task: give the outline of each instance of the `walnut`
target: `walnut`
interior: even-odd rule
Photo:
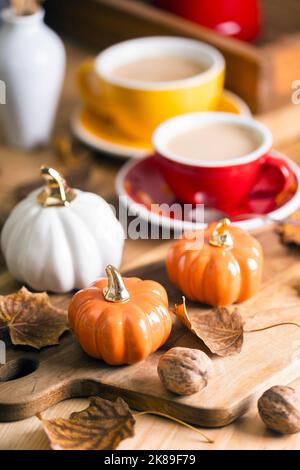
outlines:
[[[175,347],[166,352],[160,359],[158,365],[158,373],[161,381],[165,388],[174,393],[181,395],[191,395],[201,390],[207,386],[208,382],[208,378],[211,373],[213,368],[211,359],[203,352],[199,350],[180,347]]]
[[[300,395],[292,388],[284,386],[274,386],[265,392],[259,400],[258,403],[258,408],[260,416],[268,428],[282,434],[291,434],[300,432]]]

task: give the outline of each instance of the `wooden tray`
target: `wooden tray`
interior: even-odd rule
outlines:
[[[261,113],[291,102],[292,82],[300,77],[300,4],[298,0],[262,0],[264,19],[263,34],[253,45],[229,38],[224,38],[207,29],[147,4],[151,2],[128,0],[52,0],[46,3],[48,21],[56,27],[98,51],[116,42],[135,37],[166,34],[187,36],[208,42],[221,50],[227,61],[227,81],[226,86],[246,100],[255,113]]]
[[[214,357],[215,373],[207,388],[201,392],[190,397],[178,397],[166,391],[162,386],[157,375],[156,368],[158,360],[163,351],[173,346],[203,348],[203,344],[186,330],[176,321],[171,338],[162,350],[152,355],[145,361],[133,366],[112,368],[86,356],[82,351],[70,333],[65,334],[60,345],[37,352],[28,348],[12,347],[5,336],[8,347],[7,364],[0,367],[0,421],[19,420],[33,415],[66,398],[96,395],[114,399],[119,396],[123,397],[132,408],[144,410],[149,409],[168,413],[191,423],[212,427],[227,425],[245,412],[253,399],[271,385],[288,383],[300,375],[300,330],[293,326],[283,326],[259,333],[246,334],[243,348],[241,354],[223,359]],[[264,248],[266,258],[263,287],[255,297],[241,306],[247,327],[261,327],[275,322],[292,321],[300,321],[300,251],[284,247],[279,243],[277,235],[270,230],[259,235]],[[161,261],[135,269],[132,274],[147,278],[155,279],[167,286],[171,304],[180,301],[181,294],[170,285],[166,277],[164,266]],[[9,275],[1,275],[0,292],[14,291],[18,286],[14,285]],[[67,305],[69,296],[52,296],[57,305]],[[166,246],[162,246],[155,254],[161,259],[165,258]]]

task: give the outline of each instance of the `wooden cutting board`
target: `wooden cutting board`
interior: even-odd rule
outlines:
[[[132,408],[143,410],[154,410],[170,414],[178,418],[197,425],[216,427],[227,425],[245,413],[251,401],[270,386],[277,384],[287,384],[300,375],[300,330],[293,326],[283,326],[262,332],[245,334],[244,346],[240,354],[226,358],[213,357],[215,372],[206,389],[190,397],[178,397],[166,391],[160,383],[156,370],[158,359],[163,352],[173,346],[180,346],[205,349],[201,341],[187,332],[176,319],[171,337],[163,349],[152,355],[145,361],[132,366],[113,368],[86,356],[70,332],[64,335],[59,346],[44,349],[40,352],[10,345],[7,335],[3,338],[7,344],[7,363],[0,367],[0,421],[19,420],[33,415],[62,400],[73,397],[85,397],[96,395],[112,399],[122,396]],[[286,247],[280,244],[278,237],[271,229],[258,236],[264,248],[265,258],[264,282],[260,292],[254,297],[240,306],[248,329],[265,326],[275,322],[300,321],[300,249]],[[159,261],[134,270],[132,274],[162,282],[168,290],[171,305],[180,301],[181,295],[167,280],[163,262]],[[5,274],[0,277],[0,293],[6,293],[19,287],[11,282],[9,275]],[[69,296],[53,296],[56,305],[67,305]],[[162,246],[154,255],[164,260],[166,247]],[[191,304],[189,308],[202,308]]]

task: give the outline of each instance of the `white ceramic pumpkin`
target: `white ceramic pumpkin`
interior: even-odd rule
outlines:
[[[75,289],[87,288],[96,279],[105,275],[105,267],[109,264],[119,266],[121,261],[124,242],[124,232],[122,226],[105,200],[94,194],[68,188],[65,181],[56,170],[50,168],[42,167],[41,171],[46,180],[45,188],[34,191],[14,208],[3,228],[1,239],[1,245],[8,269],[14,278],[26,284],[35,290],[62,293]]]

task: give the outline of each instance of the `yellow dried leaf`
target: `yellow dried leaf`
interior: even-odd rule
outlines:
[[[188,314],[186,307],[185,298],[183,298],[183,304],[175,306],[174,313],[189,330],[200,339],[212,353],[223,357],[232,355],[240,352],[242,348],[244,331],[243,326],[243,321],[241,316],[236,309],[232,313],[226,308],[217,308],[213,310],[205,311],[195,310]]]
[[[134,435],[135,420],[127,404],[120,398],[113,402],[97,397],[92,397],[88,408],[80,412],[72,413],[69,419],[61,419],[47,420],[41,419],[45,431],[49,439],[52,449],[57,450],[112,450],[116,449],[120,442],[125,439]]]

